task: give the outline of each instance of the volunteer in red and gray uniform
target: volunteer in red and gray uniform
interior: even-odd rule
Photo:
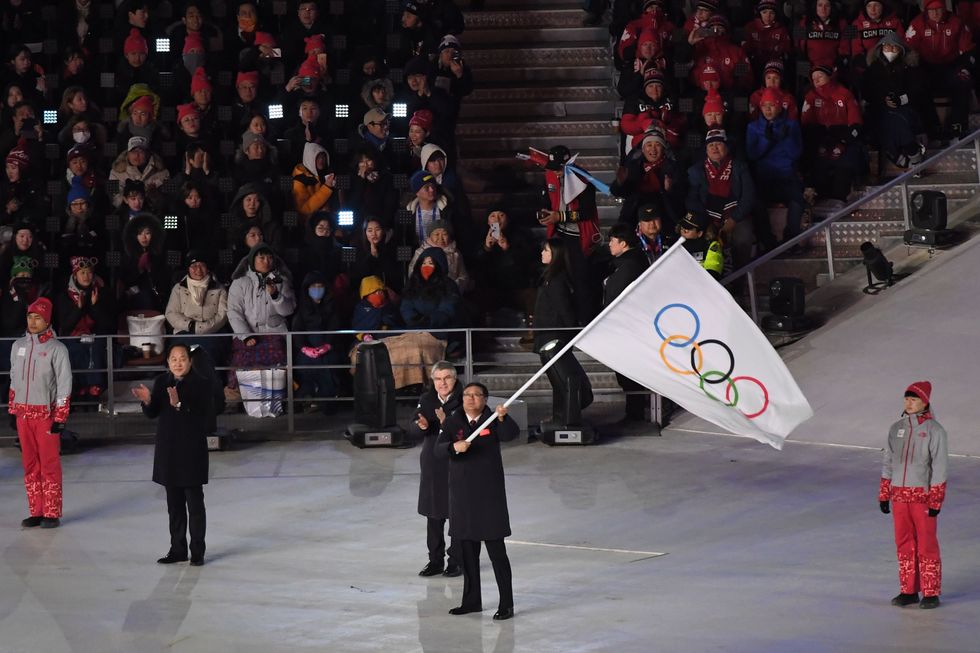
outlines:
[[[21,522],[23,527],[57,528],[62,514],[62,472],[60,460],[60,434],[69,415],[72,380],[68,352],[50,327],[52,305],[50,300],[42,297],[31,304],[27,311],[27,334],[13,343],[11,354],[9,402],[8,411],[17,431],[21,447],[29,516]]]
[[[892,599],[892,605],[903,606],[918,602],[921,609],[931,609],[939,606],[942,567],[937,536],[937,517],[944,501],[946,490],[948,454],[947,433],[933,417],[930,408],[931,382],[917,380],[906,389],[903,415],[890,429],[884,454],[879,493],[880,510],[884,513],[892,512],[899,568],[900,593]],[[921,603],[917,595],[921,588],[923,595]]]
[[[974,81],[972,77],[975,66],[975,45],[969,28],[956,16],[947,11],[944,0],[926,0],[923,13],[912,20],[905,34],[908,45],[920,55],[928,93],[933,98],[950,97],[949,135],[957,137],[965,133],[968,120],[969,104]],[[933,136],[939,136],[939,120],[934,108],[925,117]]]

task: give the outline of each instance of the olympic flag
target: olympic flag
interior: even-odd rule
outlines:
[[[575,346],[623,375],[676,402],[690,412],[736,434],[746,435],[780,449],[789,432],[813,415],[812,409],[778,354],[750,318],[733,299],[727,290],[711,277],[678,242],[580,333]]]

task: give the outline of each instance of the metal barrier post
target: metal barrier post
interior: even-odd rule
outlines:
[[[295,432],[294,396],[293,373],[293,363],[292,332],[286,332],[286,347],[287,351],[286,366],[287,375],[286,379],[287,413],[287,429],[290,434]]]
[[[747,274],[747,282],[749,297],[751,318],[755,324],[759,324],[759,319],[757,305],[756,291],[754,281],[754,273],[750,270]]]
[[[114,363],[113,356],[112,337],[105,337],[106,348],[107,374],[108,378],[107,385],[107,390],[108,395],[107,400],[108,405],[109,427],[109,437],[116,437],[116,417],[114,409]]]
[[[980,183],[980,139],[974,139],[975,166],[977,171],[978,179],[978,183]]]
[[[908,231],[911,227],[910,220],[910,215],[908,191],[908,187],[907,183],[903,183],[900,187],[901,195],[904,229]]]
[[[829,280],[833,281],[835,278],[834,259],[833,255],[831,226],[829,224],[824,230],[826,248],[827,252],[828,272]]]
[[[464,367],[464,371],[467,382],[474,381],[474,370],[473,361],[474,359],[472,330],[468,328],[465,331],[465,347],[466,355]]]

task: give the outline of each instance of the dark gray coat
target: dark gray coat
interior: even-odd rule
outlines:
[[[149,403],[142,406],[144,414],[150,418],[159,418],[155,440],[154,463],[152,480],[161,485],[172,487],[192,487],[208,484],[208,457],[207,440],[209,420],[213,410],[213,393],[209,383],[193,370],[175,384],[181,406],[179,410],[171,406],[167,391],[168,387],[174,385],[174,376],[169,372],[158,375],[154,382]]]
[[[446,457],[436,457],[434,450],[440,431],[440,425],[434,411],[441,406],[445,412],[447,418],[462,405],[462,385],[458,380],[447,401],[442,405],[433,387],[421,395],[415,414],[424,416],[430,428],[422,432],[413,421],[409,431],[415,437],[422,436],[422,446],[420,454],[420,481],[418,507],[419,514],[434,519],[447,519],[449,515],[449,464]]]
[[[502,461],[499,442],[515,439],[520,430],[516,422],[508,416],[501,422],[495,419],[488,428],[489,434],[476,437],[467,453],[457,454],[453,449],[453,442],[467,438],[471,430],[464,411],[460,408],[444,421],[435,449],[435,455],[449,462],[449,534],[455,539],[482,541],[502,539],[511,534]],[[492,412],[486,407],[477,423],[482,423]]]

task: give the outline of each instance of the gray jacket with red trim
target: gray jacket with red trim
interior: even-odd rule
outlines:
[[[948,453],[947,435],[943,427],[927,412],[917,415],[905,415],[891,426],[883,458],[882,476],[879,491],[879,501],[894,501],[902,503],[926,503],[931,508],[940,509],[945,497],[947,475]]]
[[[55,422],[66,422],[69,413],[72,384],[71,368],[67,348],[57,339],[53,330],[49,328],[40,334],[27,334],[14,342],[11,350],[10,383],[8,412],[25,418],[42,419],[52,417]]]

